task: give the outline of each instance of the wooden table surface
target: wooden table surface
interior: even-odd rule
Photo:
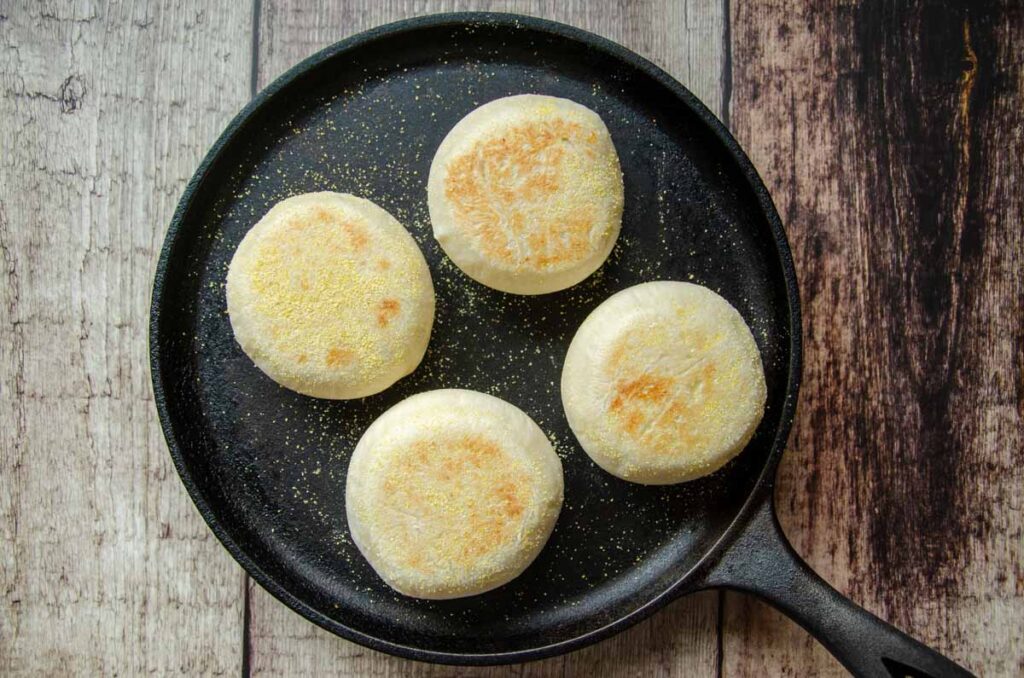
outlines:
[[[798,551],[835,586],[871,610],[986,676],[1024,675],[1024,515],[1024,186],[1024,12],[1018,3],[722,1],[397,0],[89,3],[0,1],[0,675],[114,674],[419,675],[761,676],[843,674],[838,664],[799,628],[761,603],[738,594],[709,592],[685,598],[629,632],[566,657],[499,669],[452,669],[401,661],[331,636],[293,614],[252,583],[207,529],[173,470],[153,407],[147,356],[149,298],[155,262],[175,204],[206,149],[249,98],[296,61],[349,34],[402,17],[437,11],[488,9],[553,17],[616,40],[666,68],[727,122],[771,189],[793,246],[804,307],[805,366],[799,413],[776,491],[782,522]]]

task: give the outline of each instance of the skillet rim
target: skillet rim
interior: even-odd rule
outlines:
[[[512,13],[490,12],[453,12],[419,16],[381,25],[334,43],[297,63],[261,91],[233,118],[209,150],[184,189],[164,238],[154,277],[148,338],[153,396],[165,441],[180,479],[205,522],[229,553],[258,584],[296,613],[336,635],[378,651],[413,660],[453,665],[482,666],[524,662],[560,655],[601,641],[643,620],[678,597],[703,588],[700,577],[723,553],[762,505],[770,502],[776,471],[795,415],[802,366],[802,335],[799,292],[791,250],[778,212],[756,169],[722,122],[689,90],[653,62],[602,36],[556,21]],[[276,582],[228,536],[196,483],[177,443],[161,372],[160,330],[163,316],[165,280],[172,253],[179,241],[181,227],[192,208],[195,195],[225,148],[264,106],[295,80],[345,52],[373,42],[422,29],[483,23],[506,28],[523,28],[564,38],[606,53],[649,76],[686,105],[722,143],[753,192],[772,233],[786,291],[790,330],[789,367],[782,408],[770,451],[753,488],[727,528],[691,568],[667,588],[627,614],[603,626],[564,641],[510,652],[466,653],[430,650],[385,640],[340,623],[309,606]]]

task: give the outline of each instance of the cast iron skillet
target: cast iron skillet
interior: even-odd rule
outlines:
[[[567,652],[619,632],[681,595],[712,586],[756,593],[801,623],[855,673],[879,676],[908,669],[936,676],[966,675],[961,668],[852,604],[809,570],[782,536],[772,506],[772,483],[794,413],[801,364],[799,300],[789,248],[776,211],[756,171],[724,127],[693,95],[653,64],[604,39],[558,23],[502,14],[447,14],[399,22],[344,40],[297,65],[254,99],[220,137],[185,190],[163,247],[154,286],[150,339],[155,400],[173,460],[188,491],[215,534],[256,581],[302,616],[348,639],[401,656],[442,663],[491,664],[525,661]],[[566,503],[548,547],[521,577],[491,593],[454,601],[422,601],[395,594],[376,576],[351,543],[342,499],[349,454],[365,428],[387,408],[414,393],[444,387],[474,388],[521,406],[550,434],[565,465]],[[228,263],[242,236],[273,203],[290,195],[317,189],[349,192],[375,200],[410,228],[430,264],[437,295],[437,318],[427,357],[416,372],[381,394],[358,401],[336,402],[308,398],[279,387],[252,365],[234,341],[225,308],[224,283]],[[736,461],[704,480],[668,487],[647,487],[618,480],[598,469],[583,452],[567,427],[557,387],[564,353],[577,326],[599,302],[626,286],[657,279],[693,280],[717,290],[738,308],[753,329],[765,364],[769,393],[766,415],[754,439]],[[424,193],[429,164],[442,137],[465,113],[493,98],[527,92],[565,96],[596,110],[608,124],[622,162],[627,197],[622,236],[610,260],[594,276],[566,292],[532,297],[509,295],[480,286],[452,266],[431,237]]]

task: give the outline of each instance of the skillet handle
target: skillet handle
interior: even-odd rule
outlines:
[[[835,590],[813,571],[792,548],[782,531],[770,501],[764,501],[722,557],[705,576],[706,585],[743,591],[760,597],[797,622],[817,639],[854,675],[867,677],[956,678],[973,676],[967,670],[853,603]]]

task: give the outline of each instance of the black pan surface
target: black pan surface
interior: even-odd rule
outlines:
[[[186,190],[166,239],[155,283],[150,336],[155,398],[174,462],[201,513],[230,552],[261,585],[308,619],[347,638],[400,655],[443,662],[488,663],[538,658],[592,642],[638,620],[677,594],[700,586],[692,572],[727,532],[758,485],[769,479],[790,424],[799,368],[799,315],[792,266],[779,220],[755,171],[720,123],[689,92],[649,62],[603,39],[563,25],[511,15],[463,14],[428,17],[386,26],[341,42],[298,65],[257,97],[225,131]],[[344,513],[344,481],[351,451],[367,426],[390,406],[420,391],[454,387],[480,390],[508,400],[529,413],[553,440],[565,470],[565,505],[550,543],[523,576],[491,593],[454,601],[421,601],[396,594],[377,577],[351,542]],[[279,199],[318,189],[348,192],[376,201],[410,229],[428,260],[437,293],[437,317],[427,356],[416,372],[381,394],[357,401],[320,401],[280,388],[253,365],[233,339],[223,292],[228,262],[246,231]],[[595,305],[624,287],[661,278],[703,283],[725,296],[751,325],[763,357],[769,390],[767,413],[753,441],[737,460],[706,479],[674,486],[646,487],[617,480],[591,463],[569,430],[557,390],[563,358],[575,330]],[[425,185],[432,154],[449,129],[470,110],[492,99],[518,93],[540,93],[570,98],[598,111],[610,129],[623,166],[626,201],[622,235],[609,261],[592,277],[565,292],[533,297],[504,294],[479,285],[456,269],[431,237]]]

